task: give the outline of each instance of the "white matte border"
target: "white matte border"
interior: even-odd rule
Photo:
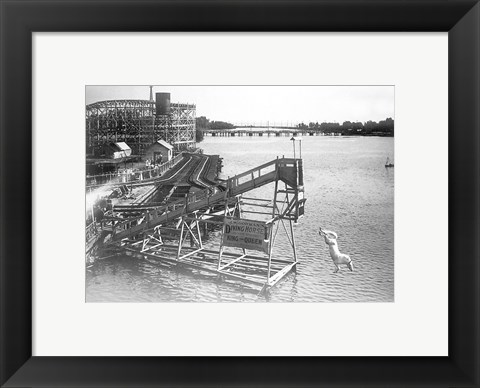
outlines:
[[[448,38],[445,33],[93,33],[33,33],[33,149],[34,196],[33,203],[33,356],[170,356],[176,355],[375,356],[446,356],[448,352],[447,290],[448,238],[447,154],[448,106],[447,72]],[[395,303],[386,304],[280,303],[272,304],[220,303],[106,304],[85,303],[84,218],[85,86],[94,84],[167,85],[289,85],[395,85]],[[226,341],[217,336],[219,321],[234,334]]]

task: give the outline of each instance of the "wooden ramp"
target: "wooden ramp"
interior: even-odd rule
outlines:
[[[140,234],[159,225],[169,223],[174,221],[185,214],[212,207],[251,190],[279,180],[283,181],[294,190],[303,190],[303,179],[301,159],[281,158],[277,159],[230,178],[226,181],[227,191],[211,192],[208,188],[202,191],[188,196],[184,199],[147,211],[140,217],[135,218],[113,223],[112,228],[113,231],[112,240],[116,241]],[[131,210],[135,210],[134,205]]]

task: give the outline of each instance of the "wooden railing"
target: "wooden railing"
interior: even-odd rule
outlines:
[[[154,168],[143,169],[141,170],[127,171],[115,173],[110,173],[87,176],[86,179],[86,184],[87,190],[107,184],[122,184],[134,182],[148,181],[149,180],[154,179],[162,175],[167,171],[178,163],[183,158],[182,154],[178,154],[169,161]]]
[[[97,234],[97,230],[95,222],[91,222],[86,228],[86,240],[87,242]]]

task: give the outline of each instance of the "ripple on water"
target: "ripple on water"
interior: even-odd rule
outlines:
[[[268,294],[259,296],[257,291],[236,282],[222,282],[214,275],[203,275],[191,270],[175,271],[145,260],[132,257],[116,257],[100,261],[87,270],[86,281],[86,302],[312,302],[394,302],[394,296],[394,213],[394,171],[388,171],[383,167],[386,155],[393,159],[393,138],[365,138],[331,139],[320,137],[308,137],[302,140],[302,155],[304,163],[306,214],[294,228],[299,262],[296,271],[291,273]],[[206,154],[217,154],[221,148],[221,155],[224,159],[224,177],[231,176],[264,163],[278,156],[291,154],[291,143],[288,139],[268,138],[208,138],[201,145]],[[326,245],[316,232],[320,226],[337,232],[339,236],[338,242],[340,250],[350,255],[354,263],[354,272],[350,272],[345,266],[337,275]],[[274,256],[283,257],[292,250],[288,243],[280,234],[275,243]],[[261,197],[272,197],[273,187],[263,187],[249,194]],[[216,244],[218,233],[206,244],[212,246]]]

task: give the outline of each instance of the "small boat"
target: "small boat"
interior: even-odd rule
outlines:
[[[395,167],[394,166],[394,164],[392,163],[390,163],[389,158],[388,156],[385,164],[385,168]]]

